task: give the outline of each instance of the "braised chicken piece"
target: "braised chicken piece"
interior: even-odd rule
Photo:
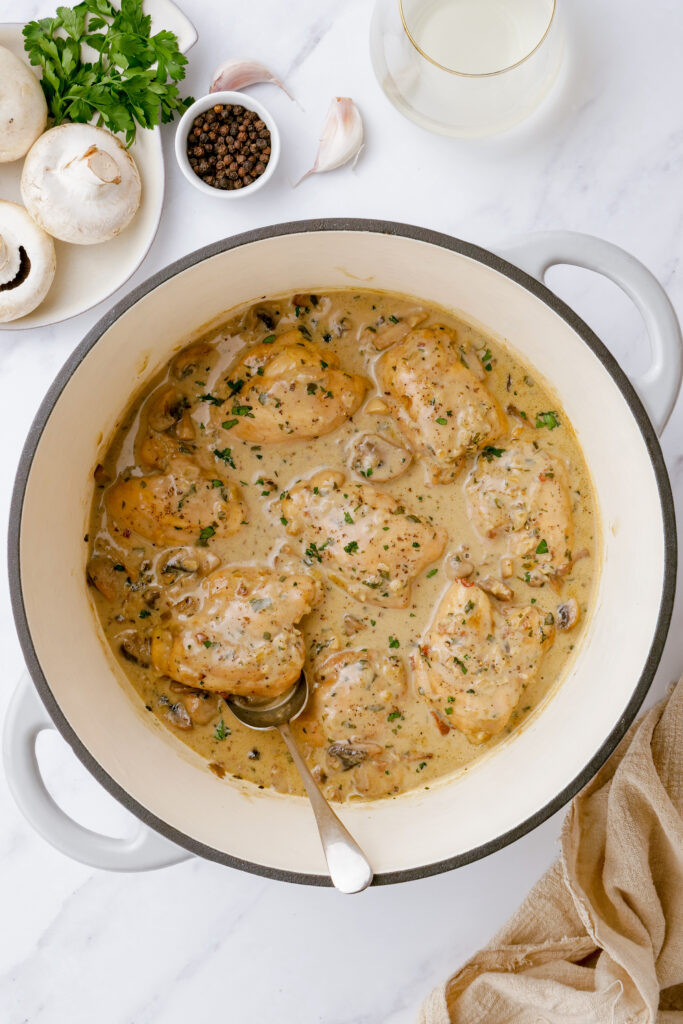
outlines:
[[[238,531],[246,516],[238,487],[230,481],[210,476],[189,458],[179,457],[171,461],[167,472],[135,477],[126,470],[106,492],[104,501],[108,517],[114,525],[113,531],[128,536],[132,531],[159,547],[190,543],[207,544],[213,536],[228,537]]]
[[[447,539],[446,533],[401,504],[393,496],[370,485],[348,481],[343,473],[324,470],[296,485],[281,497],[282,520],[288,533],[299,537],[307,559],[312,565],[320,564],[329,578],[359,601],[386,607],[405,608],[409,604],[412,580],[426,567],[441,555]]]
[[[216,571],[204,579],[195,590],[195,601],[189,612],[176,611],[169,621],[161,623],[152,636],[151,656],[155,669],[181,683],[210,691],[256,698],[270,698],[284,692],[296,681],[304,664],[305,650],[304,640],[296,625],[321,599],[320,583],[309,574],[287,575],[266,567],[231,566]]]
[[[229,392],[222,405],[211,410],[215,423],[230,423],[230,434],[243,440],[268,444],[285,440],[314,438],[331,432],[347,420],[361,405],[367,386],[366,378],[340,370],[338,357],[329,350],[319,347],[295,329],[249,348],[232,367],[227,378]]]
[[[554,638],[552,618],[533,605],[495,607],[481,588],[455,581],[443,597],[423,643],[411,657],[416,682],[444,716],[443,721],[458,729],[474,744],[482,743],[501,732],[507,724],[524,690],[536,678],[543,654],[552,646]]]
[[[474,525],[484,537],[492,538],[503,535],[508,538],[507,549],[510,554],[526,557],[537,563],[540,571],[558,575],[568,570],[571,563],[574,535],[573,519],[566,466],[562,461],[529,441],[514,441],[492,453],[484,453],[479,456],[465,483],[469,515]]]
[[[376,650],[348,650],[330,655],[317,663],[312,674],[312,692],[305,711],[295,723],[303,753],[317,769],[316,774],[328,798],[343,797],[354,793],[375,798],[393,792],[401,781],[402,763],[394,751],[395,722],[401,718],[406,696],[406,674],[401,658],[383,655]]]
[[[506,432],[506,418],[498,402],[463,362],[454,332],[444,325],[412,330],[404,339],[383,353],[376,363],[376,376],[382,395],[413,452],[424,459],[428,482],[433,483],[447,483],[453,480],[459,471],[464,457],[490,445]]]

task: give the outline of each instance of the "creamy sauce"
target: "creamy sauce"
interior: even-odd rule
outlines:
[[[414,300],[385,293],[343,291],[264,301],[232,314],[225,324],[179,354],[133,402],[97,470],[89,536],[91,593],[112,650],[149,711],[205,759],[219,777],[230,774],[263,787],[302,795],[302,785],[278,734],[252,732],[235,721],[220,694],[202,692],[200,681],[190,690],[164,673],[178,660],[151,658],[152,643],[184,604],[186,624],[198,610],[197,584],[221,566],[271,566],[284,573],[313,575],[323,598],[298,624],[306,649],[306,671],[314,692],[306,715],[293,725],[308,761],[329,799],[388,797],[432,781],[472,762],[525,721],[560,681],[589,614],[599,545],[589,474],[569,422],[556,400],[503,345],[444,310],[419,306]],[[541,664],[522,682],[509,719],[491,738],[473,726],[468,735],[456,727],[443,687],[424,683],[419,654],[435,625],[435,612],[457,575],[476,587],[486,581],[483,603],[506,630],[511,610],[532,606],[544,646],[536,652]],[[375,384],[374,365],[383,360],[382,378],[409,328],[422,329],[442,324],[455,333],[461,358],[505,413],[503,433],[482,450],[478,440],[455,467],[447,466],[452,482],[426,483],[436,475],[397,418],[395,402]],[[278,441],[260,445],[255,436],[238,438],[245,403],[239,391],[221,402],[239,357],[290,329],[339,360],[338,380],[347,389],[327,398],[333,429],[319,437],[290,437],[283,429]],[[383,545],[367,531],[388,529],[381,514],[366,506],[361,523],[326,549],[322,538],[327,507],[310,483],[310,522],[297,531],[309,480],[321,470],[341,474],[341,491],[382,490],[409,521],[386,558],[404,543],[401,562],[374,583]],[[531,453],[531,471],[508,465],[522,491],[539,486],[534,454],[563,477],[572,524],[571,550],[547,553],[542,516],[513,524],[520,503],[499,501],[485,478],[517,450]],[[116,486],[139,490],[177,458],[190,462],[189,485],[172,493],[188,516],[151,539],[136,532],[129,505],[112,513]],[[206,520],[192,472],[217,488]],[[294,409],[291,429],[319,414],[317,385],[309,409]],[[580,619],[569,631],[558,628],[570,601],[574,598]],[[471,643],[466,648],[472,683],[478,654]],[[366,565],[358,558],[365,542],[375,546]],[[487,491],[473,522],[472,503],[479,501],[483,478]],[[387,577],[396,587],[384,600],[380,584]],[[489,661],[483,670],[495,681],[495,659]],[[214,642],[200,635],[210,656]],[[494,641],[503,656],[508,640]],[[275,419],[267,436],[279,436]]]

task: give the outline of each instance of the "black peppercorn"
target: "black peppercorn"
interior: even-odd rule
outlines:
[[[195,173],[207,184],[218,189],[227,190],[246,187],[255,181],[265,172],[271,153],[269,129],[256,113],[240,105],[217,104],[196,117],[188,133],[186,149],[190,165]]]

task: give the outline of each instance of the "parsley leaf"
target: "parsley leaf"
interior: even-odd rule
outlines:
[[[149,128],[172,121],[176,113],[182,113],[194,100],[190,97],[181,99],[177,85],[184,77],[187,60],[179,50],[177,37],[170,31],[151,32],[151,18],[143,13],[143,0],[124,0],[118,11],[109,0],[85,0],[72,8],[60,6],[55,16],[29,22],[23,27],[24,45],[31,64],[41,69],[41,83],[50,113],[56,125],[65,121],[86,122],[93,120],[114,133],[124,133],[129,146],[134,142],[138,126]],[[89,45],[98,54],[94,62],[84,59],[83,45]]]

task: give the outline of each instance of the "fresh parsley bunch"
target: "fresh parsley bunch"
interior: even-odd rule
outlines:
[[[161,31],[151,36],[151,18],[143,13],[142,0],[123,0],[118,10],[107,0],[85,0],[72,8],[58,6],[56,16],[30,22],[23,28],[24,44],[31,64],[42,68],[42,87],[55,125],[65,121],[88,122],[97,117],[97,123],[115,133],[124,131],[128,146],[134,141],[138,125],[148,128],[171,121],[176,112],[182,112],[193,102],[192,98],[181,98],[176,83],[184,79],[186,59],[179,50],[177,37],[171,31]],[[83,45],[91,47],[99,56],[91,63],[83,59]]]

